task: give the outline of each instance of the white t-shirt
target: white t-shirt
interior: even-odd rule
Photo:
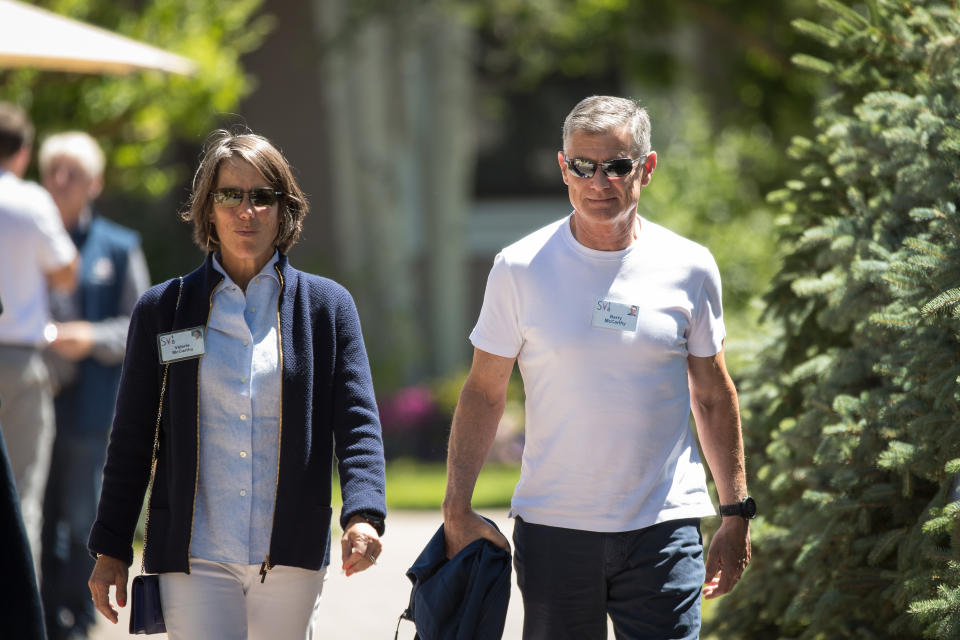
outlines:
[[[0,299],[3,305],[3,312],[0,316],[0,343],[24,345],[42,344],[44,328],[50,319],[46,274],[68,265],[76,256],[76,248],[64,228],[57,208],[49,193],[37,184],[21,180],[11,172],[0,170]]]
[[[513,496],[511,513],[531,523],[601,532],[629,531],[670,520],[714,515],[695,441],[689,427],[690,403],[686,356],[710,357],[721,350],[724,338],[719,271],[709,250],[642,218],[638,239],[622,251],[598,251],[583,246],[572,236],[568,216],[529,235],[498,253],[490,273],[480,317],[470,337],[475,348],[504,357],[517,357],[526,393],[526,424],[521,476]]]

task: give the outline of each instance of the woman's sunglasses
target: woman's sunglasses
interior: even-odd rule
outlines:
[[[602,162],[597,162],[580,158],[569,158],[564,154],[564,161],[572,172],[577,176],[581,178],[593,178],[598,166],[607,178],[621,178],[629,175],[632,171],[635,164],[646,159],[646,155],[637,159],[633,159],[625,157]]]
[[[235,208],[242,204],[244,196],[247,195],[252,206],[256,208],[263,208],[270,207],[277,203],[279,197],[283,195],[283,192],[267,187],[263,187],[245,191],[235,188],[223,188],[215,190],[210,194],[217,205],[229,208]]]

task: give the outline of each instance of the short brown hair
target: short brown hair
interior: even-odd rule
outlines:
[[[12,157],[23,148],[33,145],[34,129],[25,111],[18,106],[12,103],[0,101],[0,161],[4,161]]]
[[[280,151],[267,138],[249,132],[236,134],[226,130],[216,130],[209,136],[202,152],[201,160],[193,179],[191,196],[188,201],[188,208],[180,214],[182,220],[193,222],[193,240],[201,249],[208,251],[219,247],[219,240],[211,223],[212,200],[210,195],[215,185],[219,168],[224,159],[237,158],[249,163],[278,191],[282,192],[279,202],[279,227],[274,246],[285,254],[296,242],[302,229],[302,222],[309,208],[307,200],[294,178],[291,167]]]

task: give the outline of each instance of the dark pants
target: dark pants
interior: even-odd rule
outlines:
[[[95,623],[95,612],[87,582],[95,564],[87,549],[87,538],[95,517],[107,444],[105,436],[68,434],[58,430],[54,443],[43,508],[41,575],[41,591],[49,640],[59,640],[74,637],[86,637],[86,632]]]
[[[600,533],[531,524],[517,517],[513,533],[515,568],[524,603],[523,640],[605,639],[607,635],[607,614],[612,618],[616,639],[682,640],[698,638],[700,626],[700,592],[705,576],[702,541],[698,519],[670,521],[635,531],[611,533]]]
[[[0,600],[0,637],[22,640],[44,640],[46,636],[43,623],[43,615],[31,550],[20,512],[18,496],[2,430],[0,430],[0,550],[0,570],[4,583],[3,596]]]

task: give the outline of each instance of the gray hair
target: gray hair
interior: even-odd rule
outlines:
[[[82,167],[88,178],[93,179],[102,177],[105,164],[104,154],[99,145],[93,137],[83,131],[71,131],[52,135],[44,140],[39,151],[38,159],[41,173],[45,175],[53,160],[57,157],[65,156],[74,160]]]
[[[650,137],[651,127],[648,112],[634,100],[611,96],[591,96],[580,101],[566,117],[563,127],[563,144],[566,148],[574,132],[581,132],[593,135],[605,134],[627,126],[632,134],[633,143],[630,152],[639,156],[649,153],[651,149]]]

